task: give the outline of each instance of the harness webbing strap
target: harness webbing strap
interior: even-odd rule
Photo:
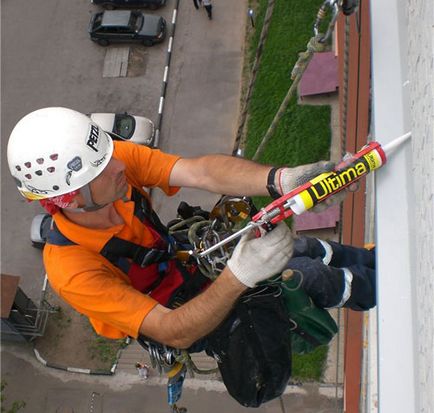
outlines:
[[[168,234],[166,227],[162,224],[157,215],[152,209],[148,200],[137,189],[133,188],[131,198],[135,205],[134,215],[143,222],[147,220],[159,235],[167,244],[167,248],[161,249],[141,246],[132,242],[115,237],[112,237],[105,245],[99,253],[115,265],[119,265],[119,258],[128,258],[143,268],[152,264],[166,262],[174,257],[174,245]],[[62,234],[53,221],[53,227],[49,232],[47,240],[50,244],[63,246],[76,244]]]
[[[167,261],[173,257],[172,248],[168,250],[162,250],[154,248],[147,248],[136,244],[116,237],[113,237],[108,241],[100,252],[100,253],[112,263],[117,261],[119,257],[123,257],[130,258],[135,263],[141,266],[142,268],[154,263],[159,263]]]
[[[70,240],[61,233],[53,219],[52,224],[52,226],[50,230],[47,235],[47,243],[53,245],[66,246],[75,245],[77,244]]]
[[[305,330],[299,327],[297,323],[291,319],[290,318],[291,328],[291,332],[296,333],[310,344],[316,347],[317,346],[321,345],[322,343],[313,336],[311,335]]]
[[[143,221],[144,217],[152,224],[154,228],[159,234],[161,236],[166,239],[168,238],[168,232],[167,228],[160,220],[158,216],[152,208],[150,203],[148,199],[137,190],[138,189],[133,188],[131,196],[131,200],[135,203],[135,209],[133,214]]]

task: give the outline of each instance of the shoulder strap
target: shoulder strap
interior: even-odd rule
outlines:
[[[147,219],[152,225],[161,237],[167,242],[168,248],[166,249],[149,248],[141,246],[132,242],[115,237],[112,237],[105,245],[99,253],[112,263],[116,265],[120,258],[129,258],[135,263],[142,267],[145,267],[154,263],[160,263],[165,262],[174,257],[174,248],[173,243],[169,238],[167,229],[161,222],[156,214],[152,209],[148,200],[137,190],[133,187],[132,199],[135,203],[135,209],[134,214],[141,220]],[[48,234],[47,238],[47,242],[53,245],[65,246],[68,245],[78,245],[63,235],[53,221],[53,225]]]
[[[134,214],[141,220],[146,219],[152,224],[154,228],[162,237],[167,238],[168,236],[168,232],[167,228],[160,220],[158,216],[152,208],[149,200],[135,188],[133,186],[132,192],[131,199],[135,204]]]
[[[115,237],[113,237],[108,241],[100,252],[100,254],[107,258],[110,262],[115,263],[121,257],[130,258],[135,263],[142,267],[145,267],[151,264],[165,262],[174,257],[174,253],[172,244],[168,244],[168,250],[162,250],[154,248],[147,248],[125,240]]]
[[[53,220],[52,225],[47,235],[47,237],[46,242],[53,245],[65,246],[70,245],[77,245],[77,244],[70,240],[65,236],[62,234]]]

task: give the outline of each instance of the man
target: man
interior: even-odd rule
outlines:
[[[175,348],[187,348],[214,329],[224,319],[237,299],[244,291],[284,269],[293,252],[293,239],[287,226],[282,223],[258,239],[249,234],[242,237],[225,269],[209,287],[180,307],[172,310],[165,306],[185,282],[185,272],[173,256],[171,242],[149,205],[143,187],[159,187],[168,195],[173,195],[182,187],[193,187],[230,195],[281,195],[331,167],[330,163],[324,162],[292,168],[275,168],[224,155],[209,155],[197,158],[183,158],[126,142],[115,142],[84,114],[65,108],[46,108],[32,112],[19,121],[12,132],[8,145],[8,164],[21,194],[29,200],[38,200],[53,215],[54,223],[53,233],[44,250],[44,262],[51,287],[66,301],[78,311],[88,316],[97,333],[112,338],[143,335]],[[336,282],[339,295],[343,281],[342,275]]]
[[[203,0],[203,4],[206,11],[207,15],[210,21],[211,19],[212,21],[212,5],[211,0]]]

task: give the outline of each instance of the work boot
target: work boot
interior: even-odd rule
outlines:
[[[307,237],[301,237],[294,240],[294,250],[293,257],[301,257],[306,256],[314,259],[320,257],[324,264],[340,268],[345,267],[349,267],[353,265],[361,265],[375,270],[375,247],[369,250],[365,248],[355,247],[338,243],[331,241],[325,241],[320,239]]]
[[[293,257],[309,257],[313,259],[317,258],[321,258],[325,264],[329,263],[331,258],[325,257],[333,253],[330,245],[328,242],[320,240],[316,238],[305,237],[301,237],[294,239],[294,248]]]
[[[326,265],[322,261],[320,257],[313,259],[306,257],[293,257],[288,264],[288,268],[295,272],[294,276],[299,277],[301,286],[310,297],[316,306],[323,308],[344,307],[359,311],[363,311],[373,307],[376,303],[375,284],[375,270],[359,265],[352,266],[348,268],[338,268]]]

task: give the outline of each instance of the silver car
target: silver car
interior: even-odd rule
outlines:
[[[117,114],[109,113],[93,113],[88,116],[104,130],[114,135],[122,140],[128,140],[140,144],[148,146],[152,146],[154,141],[155,127],[153,122],[145,117],[132,115],[125,112]]]

